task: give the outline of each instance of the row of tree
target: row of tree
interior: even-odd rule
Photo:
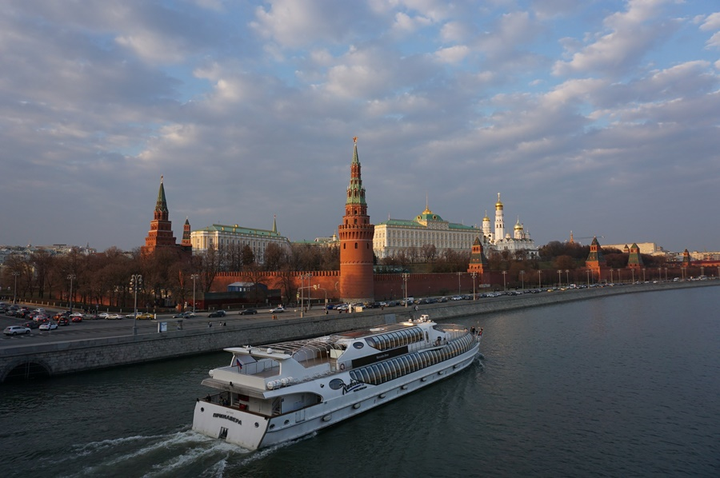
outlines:
[[[321,246],[313,244],[292,244],[289,249],[270,243],[264,251],[262,264],[258,263],[250,246],[237,245],[210,249],[192,256],[191,260],[184,260],[172,249],[160,249],[153,255],[144,258],[138,249],[128,253],[113,247],[99,254],[82,254],[78,248],[65,255],[53,255],[41,248],[28,256],[9,255],[2,268],[0,296],[71,301],[91,306],[98,304],[129,308],[135,302],[135,283],[133,277],[142,276],[137,283],[137,302],[140,309],[166,307],[187,302],[194,293],[209,292],[218,273],[242,271],[254,283],[261,283],[269,271],[318,271],[339,269],[339,248],[335,246]],[[510,277],[519,278],[534,271],[546,269],[572,271],[582,268],[589,253],[589,247],[574,243],[551,242],[539,249],[539,258],[527,258],[524,253],[511,254],[506,251],[490,254],[488,258],[488,271],[507,271]],[[394,266],[413,272],[463,272],[467,270],[471,252],[439,251],[432,244],[417,248],[408,248],[393,256],[375,262],[385,266]],[[627,264],[627,254],[614,250],[606,250],[605,255],[609,268],[624,268]],[[664,258],[642,255],[647,268],[664,265]],[[285,292],[288,297],[294,295],[289,274]]]

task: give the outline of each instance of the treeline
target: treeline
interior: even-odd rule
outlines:
[[[339,269],[339,248],[295,243],[286,249],[271,243],[264,251],[264,263],[259,265],[250,246],[232,246],[209,249],[186,259],[174,249],[159,249],[152,255],[144,257],[139,248],[127,253],[113,247],[98,254],[82,254],[78,248],[65,255],[54,255],[41,248],[28,256],[17,254],[8,256],[2,268],[0,295],[8,298],[70,301],[71,293],[73,303],[91,307],[97,305],[127,308],[134,306],[135,294],[134,276],[141,275],[137,290],[137,307],[144,310],[159,307],[170,307],[177,303],[186,303],[196,293],[209,292],[216,275],[221,272],[245,272],[255,284],[263,281],[265,271],[314,271]]]
[[[143,281],[138,284],[138,308],[165,307],[189,301],[194,293],[209,292],[217,274],[221,272],[243,272],[253,283],[262,283],[268,271],[314,271],[339,270],[339,247],[310,244],[293,244],[288,248],[269,243],[264,252],[261,265],[250,247],[238,245],[210,249],[193,255],[190,259],[184,259],[173,249],[167,250],[159,249],[154,255],[143,257],[139,248],[128,253],[113,247],[102,253],[86,255],[75,249],[65,255],[53,255],[41,249],[27,256],[19,255],[8,255],[2,270],[0,295],[11,298],[16,294],[19,299],[61,300],[69,302],[72,288],[72,301],[90,306],[97,304],[128,308],[134,304],[135,288],[131,281],[133,276],[140,275]],[[539,257],[528,258],[525,250],[512,254],[507,251],[495,252],[487,257],[489,271],[504,271],[508,280],[514,283],[535,281],[545,271],[546,281],[558,271],[568,280],[571,276],[577,281],[577,270],[583,268],[590,248],[579,244],[554,241],[539,248]],[[434,245],[406,248],[394,256],[375,260],[376,264],[418,272],[452,273],[466,271],[470,260],[470,251],[437,250]],[[628,255],[613,249],[603,250],[608,267],[621,269],[627,266]],[[642,255],[643,264],[649,268],[665,265],[665,257]]]

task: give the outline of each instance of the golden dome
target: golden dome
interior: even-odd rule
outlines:
[[[498,193],[498,199],[495,205],[496,209],[502,209],[503,207],[503,205],[501,201],[500,200],[500,193]]]

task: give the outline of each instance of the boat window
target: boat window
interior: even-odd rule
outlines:
[[[390,363],[386,362],[381,363],[381,364],[384,369],[385,373],[385,381],[389,381],[395,378],[394,374],[393,373],[393,368]]]

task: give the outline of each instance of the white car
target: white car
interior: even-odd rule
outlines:
[[[27,327],[21,326],[9,326],[4,329],[3,333],[8,336],[13,335],[23,334],[27,334],[31,333],[31,329]]]
[[[58,328],[58,324],[53,321],[49,321],[44,323],[39,326],[39,330],[49,330],[47,331],[53,330]]]
[[[270,313],[281,313],[285,311],[284,307],[280,306],[277,307],[270,310]]]

